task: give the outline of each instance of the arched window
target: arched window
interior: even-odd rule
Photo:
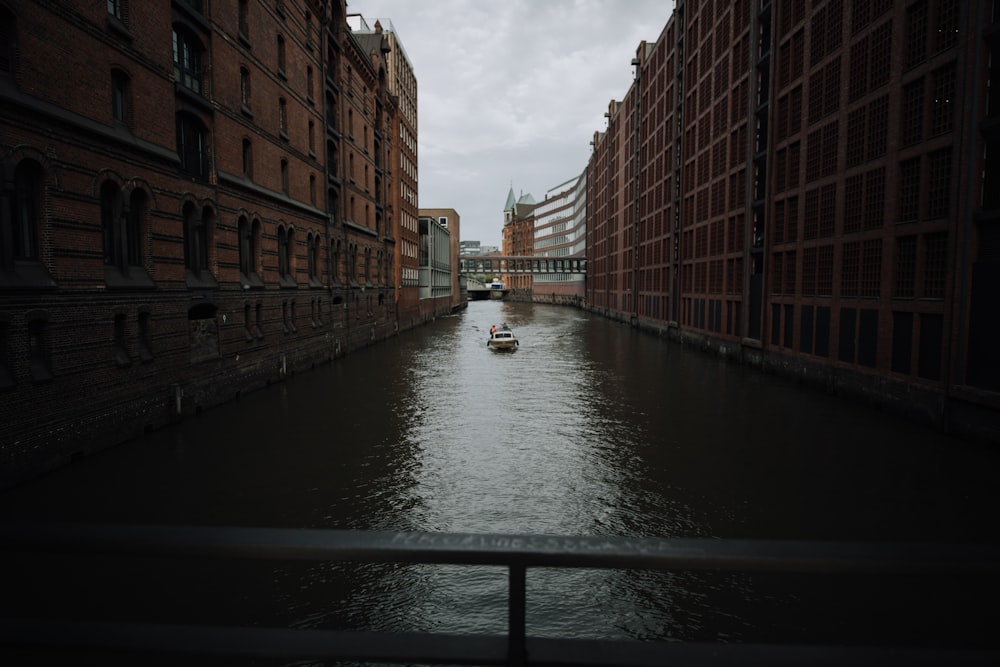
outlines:
[[[180,158],[182,171],[192,176],[204,179],[208,176],[209,167],[207,156],[207,133],[203,124],[195,115],[183,112],[177,114],[177,151]]]
[[[124,218],[124,210],[122,193],[117,184],[111,181],[106,181],[101,188],[101,205],[102,233],[105,265],[115,267],[123,273],[128,269],[123,249],[125,231],[123,222]]]
[[[212,211],[208,206],[199,211],[198,207],[189,202],[183,208],[184,240],[184,252],[187,282],[189,287],[215,286],[215,282],[209,271],[209,250],[210,228],[213,215]]]
[[[278,260],[279,280],[282,287],[292,287],[296,286],[294,275],[294,245],[295,241],[293,228],[280,227],[278,231]]]

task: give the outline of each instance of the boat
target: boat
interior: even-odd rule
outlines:
[[[487,342],[487,346],[495,350],[511,350],[519,346],[519,342],[515,335],[507,325],[504,325],[499,328],[491,331],[490,337]]]

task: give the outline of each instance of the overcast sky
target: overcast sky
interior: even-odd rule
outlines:
[[[454,208],[461,217],[460,240],[479,240],[485,245],[501,246],[504,202],[511,186],[516,196],[528,193],[541,202],[550,189],[582,173],[587,164],[593,132],[606,128],[604,115],[610,100],[624,98],[632,79],[631,61],[641,40],[656,41],[672,12],[673,2],[667,0],[349,0],[348,12],[362,14],[372,27],[376,19],[390,19],[414,69],[418,87],[418,131],[419,205],[423,208]]]

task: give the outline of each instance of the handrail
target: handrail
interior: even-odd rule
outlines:
[[[0,553],[15,552],[110,555],[476,565],[508,567],[508,632],[505,637],[338,632],[282,629],[172,626],[27,619],[0,619],[0,647],[107,647],[193,653],[446,664],[570,665],[759,664],[1000,664],[1000,649],[893,649],[541,639],[525,636],[526,569],[536,567],[808,573],[957,574],[1000,575],[1000,546],[978,545],[812,542],[777,540],[741,540],[547,536],[188,526],[166,526],[23,522],[0,522]]]

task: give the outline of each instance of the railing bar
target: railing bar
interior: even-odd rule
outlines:
[[[509,569],[508,614],[508,664],[512,667],[521,667],[525,664],[526,618],[526,569],[524,565],[515,563],[510,565]]]
[[[345,660],[369,662],[462,665],[508,665],[508,639],[494,636],[431,635],[349,632],[271,628],[140,624],[85,621],[60,621],[0,618],[0,646],[25,651],[105,650],[151,652],[170,655],[237,656],[260,658]],[[943,648],[857,647],[818,645],[725,644],[692,642],[637,642],[605,640],[526,638],[525,664],[534,667],[651,667],[768,666],[805,665],[821,667],[906,665],[916,667],[945,664],[951,667],[992,667],[1000,663],[1000,650]]]
[[[507,665],[507,641],[505,637],[431,634],[308,630],[277,628],[118,623],[110,622],[23,619],[0,619],[0,646],[28,648],[70,648],[92,650],[111,649],[176,654],[219,655],[283,658],[319,658],[371,662],[471,665]]]
[[[614,569],[806,572],[1000,574],[1000,545],[808,542],[773,540],[676,539],[390,532],[189,526],[136,526],[103,524],[28,522],[0,522],[0,550],[159,556],[163,557],[192,556],[235,558],[454,564],[507,566],[517,561],[528,567],[554,567]]]

